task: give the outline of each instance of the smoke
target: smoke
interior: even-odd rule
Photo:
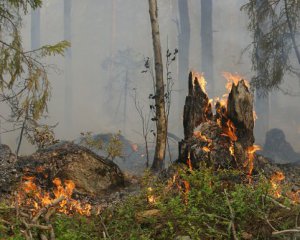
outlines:
[[[135,0],[122,1],[118,0],[71,0],[72,4],[71,15],[71,40],[72,48],[71,71],[72,106],[70,116],[66,117],[67,112],[65,90],[66,83],[64,58],[58,57],[46,59],[47,63],[56,66],[49,68],[49,76],[52,86],[52,97],[49,106],[48,118],[43,121],[53,125],[59,123],[55,130],[56,137],[60,139],[73,139],[79,136],[80,132],[91,131],[97,133],[121,132],[132,141],[142,143],[141,130],[141,123],[132,101],[133,89],[135,88],[146,113],[149,107],[148,95],[153,93],[151,76],[141,73],[144,69],[144,57],[152,57],[152,43],[147,1]],[[245,0],[214,0],[213,5],[213,47],[215,95],[222,96],[225,92],[225,85],[226,81],[222,76],[222,72],[237,72],[247,77],[249,81],[254,74],[251,68],[251,62],[249,52],[241,53],[251,42],[251,35],[247,29],[247,14],[239,10]],[[298,104],[299,98],[277,93],[271,93],[270,128],[280,128],[285,132],[287,140],[291,142],[297,151],[300,151],[300,113]],[[63,0],[45,0],[40,13],[40,37],[41,45],[54,43],[64,39],[64,15]],[[159,15],[162,47],[164,57],[168,46],[170,50],[178,48],[178,30],[179,19],[177,1],[173,0],[159,1]],[[189,60],[189,68],[201,72],[201,62],[206,60],[201,58],[201,7],[199,0],[189,0],[190,39]],[[170,68],[174,82],[169,130],[180,137],[182,133],[182,111],[178,106],[183,106],[185,96],[187,92],[188,72],[185,79],[178,79],[178,62],[176,60]],[[31,16],[27,15],[25,21],[22,31],[25,46],[30,50],[31,34]],[[3,143],[9,144],[12,148],[16,147],[17,133],[1,135]],[[283,88],[300,89],[295,80],[287,78]],[[22,153],[28,153],[33,150],[28,143],[22,146]],[[71,129],[67,130],[66,126],[70,126],[68,121],[72,121]],[[186,84],[178,83],[185,80]],[[181,87],[186,85],[185,90]],[[208,90],[210,84],[208,80]],[[259,133],[264,137],[264,133]]]

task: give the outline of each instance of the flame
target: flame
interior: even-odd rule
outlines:
[[[273,192],[273,195],[278,198],[282,196],[282,189],[280,184],[285,178],[284,174],[280,171],[277,171],[272,175],[270,180]]]
[[[147,190],[148,191],[147,198],[148,203],[152,204],[156,202],[156,199],[152,192],[153,192],[153,191],[152,187],[148,187]]]
[[[188,152],[187,164],[190,170],[192,171],[193,170],[192,165],[192,163],[190,157],[190,152]]]
[[[254,168],[254,153],[259,150],[261,150],[261,147],[258,145],[255,145],[248,147],[247,152],[248,156],[248,160],[244,165],[244,167],[248,166],[248,176],[251,176],[252,174],[252,172]]]
[[[34,182],[36,177],[30,176],[24,176],[23,178],[24,182],[22,182],[17,197],[18,204],[21,205],[25,204],[28,207],[33,207],[34,209],[33,214],[37,213],[41,209],[47,206],[60,197],[64,195],[65,199],[59,203],[59,207],[57,211],[69,215],[76,212],[82,215],[90,216],[91,212],[91,204],[83,204],[76,200],[71,198],[75,186],[74,182],[70,180],[66,180],[63,185],[59,178],[55,178],[53,181],[55,188],[52,193],[46,192]]]
[[[254,123],[258,118],[258,117],[255,111],[253,111],[253,115]]]
[[[287,195],[294,203],[298,203],[299,205],[300,201],[300,190],[295,191],[297,192],[292,192],[292,191],[287,193]]]
[[[204,135],[201,135],[203,134],[199,131],[194,131],[193,135],[198,138],[199,138],[205,142],[212,142],[212,140],[208,138]]]
[[[131,148],[133,152],[138,152],[138,145],[136,144],[131,144]]]
[[[188,181],[185,180],[183,181],[184,185],[184,201],[187,206],[188,203],[188,194],[190,190],[190,185]]]
[[[230,119],[228,119],[225,126],[223,126],[223,133],[221,135],[229,137],[231,141],[237,141],[238,138],[237,137],[235,131],[236,133],[236,128],[233,123]]]
[[[192,71],[192,75],[193,83],[194,85],[194,81],[196,78],[203,92],[206,93],[206,87],[207,83],[204,77],[204,74],[202,73],[200,73]]]
[[[234,150],[234,146],[233,142],[232,142],[229,148],[230,154],[234,157],[235,157]]]
[[[243,79],[244,79],[245,84],[249,89],[250,87],[250,85],[248,81],[242,76],[236,73],[223,72],[222,74],[225,79],[227,80],[226,87],[227,91],[230,92],[232,88],[232,84],[235,84],[233,85],[237,86],[239,82],[240,81]]]
[[[211,151],[209,147],[204,146],[202,149],[204,152],[210,152]]]

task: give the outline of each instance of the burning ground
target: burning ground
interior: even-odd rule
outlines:
[[[131,182],[126,191],[126,178],[117,165],[83,147],[70,143],[66,143],[40,151],[30,156],[17,159],[11,154],[6,154],[11,166],[7,171],[15,178],[6,178],[6,185],[1,181],[3,186],[11,185],[0,208],[0,238],[6,239],[161,239],[292,239],[300,234],[298,219],[300,211],[300,190],[299,167],[295,165],[276,165],[267,159],[254,153],[261,147],[254,145],[253,129],[256,118],[253,109],[253,99],[247,82],[236,75],[226,73],[228,92],[222,99],[209,99],[205,89],[205,80],[202,74],[191,73],[189,79],[189,94],[186,99],[184,114],[184,127],[185,137],[179,144],[179,160],[157,177],[147,170],[142,178]],[[117,202],[111,196],[119,194]],[[100,204],[105,198],[110,204]],[[130,185],[135,191],[129,191]]]

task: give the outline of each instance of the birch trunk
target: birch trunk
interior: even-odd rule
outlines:
[[[149,0],[149,10],[152,32],[153,45],[155,66],[155,98],[157,126],[156,140],[156,144],[154,158],[153,163],[151,169],[154,171],[159,171],[163,169],[164,165],[164,161],[166,148],[167,126],[166,116],[165,109],[164,89],[163,70],[163,66],[161,48],[159,27],[158,20],[158,15],[157,0]]]

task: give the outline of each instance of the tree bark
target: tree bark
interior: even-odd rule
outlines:
[[[215,96],[215,90],[213,72],[213,40],[212,17],[212,13],[213,9],[212,4],[213,0],[201,0],[201,46],[202,44],[201,50],[202,54],[201,55],[201,71],[203,71],[208,82],[207,89],[209,94],[213,96]]]
[[[162,170],[164,166],[164,162],[166,147],[167,129],[167,125],[165,108],[164,89],[163,70],[163,66],[161,48],[159,27],[158,20],[158,15],[157,0],[149,0],[149,10],[152,32],[153,45],[155,66],[155,98],[156,116],[157,122],[156,126],[157,130],[156,135],[156,144],[154,158],[153,163],[151,169],[154,171],[158,171]]]

